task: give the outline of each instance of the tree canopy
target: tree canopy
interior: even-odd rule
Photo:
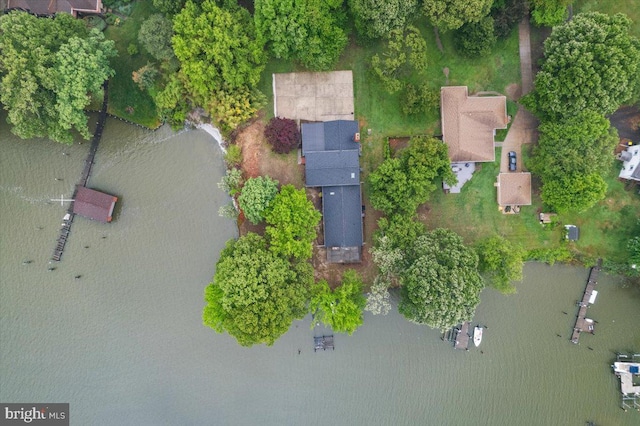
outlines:
[[[284,185],[266,210],[266,221],[268,225],[266,229],[266,234],[273,252],[286,258],[292,258],[300,260],[310,259],[312,253],[312,243],[316,236],[316,228],[320,220],[321,215],[307,198],[304,189],[296,190],[293,185]]]
[[[479,257],[479,270],[486,275],[488,282],[492,287],[505,294],[512,293],[516,291],[513,281],[521,281],[523,278],[523,269],[525,252],[523,248],[497,235],[481,239],[475,246],[477,252]]]
[[[451,183],[455,183],[455,176],[451,170],[447,146],[441,141],[434,138],[423,136],[417,136],[410,139],[409,147],[402,151],[399,158],[390,158],[386,160],[374,171],[369,176],[369,196],[373,207],[388,214],[395,213],[402,213],[413,214],[419,205],[427,201],[430,195],[436,188],[434,181],[438,176]]]
[[[454,38],[456,50],[466,57],[481,57],[489,55],[495,45],[497,38],[494,33],[494,21],[491,16],[487,16],[478,21],[465,24],[455,31]]]
[[[258,33],[265,42],[276,58],[293,59],[298,60],[305,67],[314,70],[328,70],[334,65],[347,43],[347,36],[342,27],[342,19],[339,12],[343,0],[255,0],[255,6],[254,19]]]
[[[264,219],[265,211],[278,193],[278,181],[266,176],[260,176],[256,178],[251,178],[246,181],[238,198],[238,202],[247,219],[254,224],[258,224]]]
[[[349,0],[348,4],[354,19],[357,32],[362,36],[371,39],[386,37],[391,30],[404,28],[407,22],[412,19],[417,7],[417,0]]]
[[[535,79],[535,90],[523,99],[524,104],[543,120],[557,120],[575,115],[585,109],[591,109],[603,116],[612,113],[622,104],[637,96],[640,85],[640,41],[629,34],[630,21],[623,13],[612,16],[594,12],[575,15],[574,19],[554,28],[551,34],[544,43],[544,62]]]
[[[179,14],[174,17],[174,34],[172,41],[175,53],[181,64],[180,74],[184,77],[178,79],[174,85],[181,83],[197,104],[205,107],[223,128],[232,129],[255,113],[264,98],[256,95],[256,88],[266,61],[262,42],[256,35],[254,24],[247,10],[239,7],[225,9],[217,6],[215,0],[206,0],[199,5],[189,0]],[[170,98],[162,98],[164,106],[171,106]],[[169,86],[174,91],[179,86]]]
[[[459,28],[465,23],[478,21],[484,17],[489,13],[493,0],[423,0],[422,10],[424,14],[434,26],[442,30],[453,30]]]
[[[540,138],[530,165],[532,171],[540,176],[543,184],[542,191],[543,201],[558,212],[586,210],[605,196],[606,184],[603,177],[608,171],[614,159],[613,150],[618,140],[615,129],[611,129],[608,119],[593,111],[585,110],[570,118],[561,122],[546,122],[539,126]]]
[[[320,321],[325,325],[331,327],[334,331],[346,333],[350,335],[363,323],[363,311],[366,303],[366,299],[362,293],[363,285],[361,278],[354,270],[350,269],[344,272],[341,285],[332,291],[325,279],[312,286],[311,291],[311,298],[309,306],[310,312],[314,314],[315,320]]]
[[[301,135],[296,122],[291,119],[277,117],[273,117],[269,122],[265,128],[264,135],[268,142],[276,153],[285,154],[298,147],[301,140]]]
[[[307,262],[292,264],[267,249],[266,241],[256,234],[250,233],[237,240],[229,241],[218,262],[213,280],[205,290],[206,305],[203,312],[203,323],[220,333],[226,332],[237,339],[242,346],[264,343],[270,345],[288,330],[293,320],[302,318],[307,312],[306,306],[310,287],[313,282],[313,270]]]
[[[84,110],[90,103],[90,94],[99,92],[103,82],[114,74],[109,65],[109,58],[116,54],[113,41],[106,40],[99,30],[87,30],[85,24],[67,14],[58,14],[52,19],[40,19],[27,13],[14,11],[0,17],[0,49],[2,56],[0,63],[0,101],[8,112],[8,122],[13,125],[12,132],[22,138],[47,137],[58,142],[69,143],[73,141],[72,130],[76,130],[87,140],[90,135]]]
[[[531,14],[532,21],[539,26],[545,26],[552,27],[564,22],[568,14],[567,8],[572,2],[572,0],[532,0],[531,5],[532,9]]]
[[[143,22],[138,33],[138,40],[142,45],[152,56],[158,60],[169,60],[173,58],[174,54],[171,43],[171,39],[173,34],[172,21],[159,14],[155,14],[150,16]]]
[[[478,272],[478,256],[474,250],[464,245],[461,237],[450,230],[436,229],[416,239],[410,250],[406,265],[401,274],[402,287],[399,311],[410,321],[441,329],[449,328],[461,322],[471,320],[479,301],[479,294],[483,287],[483,281]]]

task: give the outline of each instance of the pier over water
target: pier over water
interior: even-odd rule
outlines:
[[[579,308],[571,338],[571,342],[575,344],[579,344],[579,337],[582,332],[594,333],[594,329],[595,321],[586,317],[587,310],[589,305],[594,303],[597,292],[595,288],[600,270],[602,265],[602,259],[598,259],[595,267],[592,266],[582,300],[578,304]]]

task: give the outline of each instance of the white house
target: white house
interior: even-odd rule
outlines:
[[[622,170],[620,171],[619,178],[631,180],[640,181],[640,145],[634,145],[629,147],[624,151],[620,153],[619,158],[623,163]]]

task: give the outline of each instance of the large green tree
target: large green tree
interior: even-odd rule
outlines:
[[[526,253],[522,247],[498,235],[494,235],[483,239],[476,243],[475,247],[479,257],[479,269],[488,279],[488,284],[505,294],[514,293],[516,289],[512,281],[521,281],[523,278],[523,273],[524,257]]]
[[[465,23],[479,21],[489,13],[493,0],[423,0],[423,4],[422,9],[424,14],[434,26],[442,30],[453,30],[459,28]]]
[[[205,107],[223,128],[232,129],[255,113],[261,105],[262,98],[254,94],[266,61],[262,42],[256,35],[254,24],[247,10],[241,7],[225,8],[217,7],[215,0],[206,0],[199,5],[189,0],[179,14],[174,17],[174,35],[172,39],[174,51],[181,64],[180,74],[184,77],[179,80],[197,104]],[[168,101],[163,104],[172,106]]]
[[[338,59],[347,42],[347,36],[342,27],[342,19],[340,9],[342,5],[342,0],[256,0],[254,4],[255,8],[254,18],[257,30],[260,35],[276,58],[293,59],[297,60],[305,67],[314,70],[326,70],[331,68]]]
[[[109,66],[109,58],[116,54],[113,41],[105,40],[103,34],[97,30],[88,31],[83,22],[65,14],[58,14],[52,19],[41,19],[24,12],[12,12],[0,17],[0,51],[2,55],[0,62],[0,101],[8,112],[8,122],[13,125],[12,132],[22,138],[47,137],[59,142],[73,143],[72,130],[76,130],[87,140],[90,135],[84,110],[91,101],[90,94],[100,92],[101,84],[114,73]]]
[[[317,211],[312,203],[308,200],[304,189],[297,190],[293,185],[284,185],[269,205],[265,216],[267,224],[266,234],[273,252],[286,258],[292,258],[300,260],[310,259],[312,252],[312,243],[316,236],[316,228],[321,218],[321,214]]]
[[[255,224],[260,223],[264,218],[265,212],[277,194],[278,192],[278,181],[266,176],[260,176],[256,178],[251,178],[246,181],[238,198],[239,205],[248,220]]]
[[[270,251],[265,240],[256,234],[250,233],[237,240],[230,240],[221,254],[213,280],[205,291],[206,306],[203,312],[203,323],[220,333],[226,332],[237,339],[241,345],[246,346],[263,343],[271,345],[288,330],[293,320],[302,318],[307,312],[306,306],[310,287],[313,282],[313,270],[307,262],[301,262],[294,265]]]
[[[547,122],[540,125],[540,138],[530,165],[532,171],[540,176],[543,184],[542,197],[546,204],[557,211],[580,211],[588,209],[605,196],[606,184],[603,178],[608,171],[614,159],[613,150],[618,140],[615,130],[611,128],[608,119],[593,111],[585,110],[561,122]]]
[[[386,160],[373,172],[369,176],[368,182],[370,199],[373,207],[388,214],[394,213],[413,214],[419,205],[427,201],[430,195],[436,188],[435,179],[439,177],[450,183],[455,183],[456,178],[451,170],[447,146],[441,141],[434,138],[423,136],[412,137],[409,143],[409,147],[402,151],[399,158],[391,158]]]
[[[363,286],[362,280],[355,270],[350,269],[344,272],[341,285],[332,290],[325,279],[312,286],[309,308],[310,312],[314,314],[315,320],[320,321],[325,325],[331,327],[334,331],[346,333],[350,335],[363,323],[363,311],[366,304],[366,299],[362,292]]]
[[[173,49],[170,41],[173,35],[172,21],[160,14],[155,14],[148,17],[142,24],[138,33],[138,40],[147,51],[155,58],[160,61],[174,58]]]
[[[450,230],[436,229],[425,235],[418,237],[409,251],[406,266],[401,275],[402,290],[399,310],[408,320],[421,324],[425,324],[433,328],[445,329],[472,318],[479,301],[479,294],[483,287],[483,281],[478,272],[478,256],[473,249],[464,245],[461,237]]]
[[[467,23],[454,32],[454,38],[456,50],[466,57],[483,57],[489,55],[495,44],[497,39],[494,33],[494,22],[492,16],[487,16],[477,22]]]
[[[585,109],[591,109],[600,114],[605,115],[612,113],[622,104],[636,97],[640,88],[640,40],[630,35],[629,30],[631,21],[623,14],[610,15],[594,12],[575,15],[574,19],[554,28],[551,34],[544,43],[544,62],[535,79],[535,90],[523,99],[524,104],[543,120],[557,120],[575,115]]]
[[[412,20],[414,14],[417,6],[417,0],[348,0],[350,10],[354,18],[356,29],[361,36],[372,39],[389,36],[388,35],[391,30],[404,28],[407,22]]]
[[[531,0],[531,16],[532,20],[536,25],[552,27],[562,23],[566,18],[568,14],[567,8],[572,2],[572,0]]]

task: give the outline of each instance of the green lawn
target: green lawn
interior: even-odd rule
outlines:
[[[154,101],[148,93],[139,89],[132,79],[132,72],[154,60],[137,42],[138,31],[145,18],[155,12],[151,1],[138,1],[133,3],[132,14],[117,27],[112,25],[105,30],[106,37],[115,41],[118,52],[118,56],[111,61],[116,74],[109,82],[109,113],[150,128],[157,128],[160,124]],[[135,43],[138,47],[139,53],[133,56],[128,54],[127,49],[130,43]]]
[[[575,6],[575,12],[584,12],[597,11],[609,14],[614,14],[620,12],[625,14],[633,21],[632,23],[630,33],[637,37],[640,37],[640,3],[636,0],[577,0]]]

